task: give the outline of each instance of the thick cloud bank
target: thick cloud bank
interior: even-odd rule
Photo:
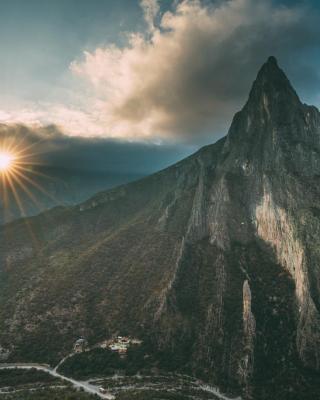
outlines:
[[[62,133],[54,126],[35,129],[21,125],[10,125],[0,124],[0,148],[9,149],[23,156],[22,160],[27,168],[33,165],[45,166],[72,170],[132,175],[146,175],[168,166],[194,151],[193,147],[148,144],[146,143],[130,142],[100,138],[92,138],[69,136]]]

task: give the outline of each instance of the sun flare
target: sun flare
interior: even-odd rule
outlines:
[[[15,157],[12,153],[1,151],[0,152],[0,172],[8,171],[9,170],[13,167],[15,159]]]
[[[18,138],[13,135],[6,134],[0,140],[0,209],[6,218],[10,216],[11,210],[18,208],[21,212],[22,216],[26,215],[26,211],[25,204],[34,204],[32,205],[40,210],[44,208],[40,200],[44,195],[49,197],[56,202],[56,199],[45,190],[40,183],[42,179],[50,179],[50,177],[41,171],[42,164],[39,158],[40,153],[37,149],[41,141],[29,143],[23,138]]]

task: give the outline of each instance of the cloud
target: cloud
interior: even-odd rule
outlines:
[[[43,127],[33,127],[17,124],[0,124],[0,148],[17,148],[24,151],[25,157],[24,162],[31,165],[34,163],[43,166],[73,170],[89,171],[113,173],[115,176],[120,174],[129,175],[146,175],[166,167],[190,154],[196,148],[187,146],[159,145],[149,143],[131,142],[106,138],[70,136],[64,134],[54,125]]]
[[[141,0],[140,4],[146,25],[145,32],[126,32],[127,45],[106,44],[85,52],[71,63],[61,82],[52,90],[53,94],[47,100],[19,105],[16,109],[0,111],[0,121],[10,124],[22,122],[36,128],[52,123],[61,131],[71,136],[97,137],[135,142],[201,144],[213,142],[225,134],[235,112],[243,105],[258,69],[269,55],[275,55],[305,101],[320,102],[319,47],[319,15],[316,10],[306,8],[301,1],[287,7],[279,2],[283,0],[176,0],[165,2],[154,0]]]
[[[99,109],[99,117],[107,135],[118,137],[189,142],[213,141],[224,134],[233,114],[244,102],[257,70],[270,54],[278,56],[280,63],[288,66],[290,72],[291,57],[317,45],[318,39],[309,11],[301,7],[286,7],[267,0],[237,0],[223,1],[216,4],[204,3],[199,0],[187,0],[176,2],[173,8],[161,15],[157,0],[143,0],[141,4],[149,28],[148,35],[133,33],[129,35],[129,44],[123,48],[112,45],[100,47],[91,52],[85,52],[82,59],[74,61],[70,67],[73,74],[85,80],[90,86],[92,103],[95,110]],[[304,80],[298,56],[293,70],[295,78]],[[156,16],[159,20],[157,28],[154,22]]]
[[[150,32],[152,32],[156,30],[155,23],[155,19],[159,13],[160,11],[160,7],[158,1],[159,0],[141,0],[140,4],[144,13],[144,17],[146,22],[147,22]]]

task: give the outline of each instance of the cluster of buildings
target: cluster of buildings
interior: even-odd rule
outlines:
[[[104,343],[101,347],[108,348],[112,351],[117,353],[122,356],[126,354],[128,350],[128,348],[132,345],[141,345],[142,341],[136,338],[132,338],[124,336],[118,336]]]
[[[112,351],[117,353],[122,356],[126,355],[129,347],[133,345],[140,345],[143,343],[140,339],[123,336],[117,336],[109,340],[103,342],[93,347],[98,347],[108,349]],[[89,349],[87,340],[84,338],[79,338],[74,344],[73,348],[75,353],[81,353]]]

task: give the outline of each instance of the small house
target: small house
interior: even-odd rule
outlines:
[[[83,352],[87,349],[88,345],[88,344],[87,340],[83,338],[79,338],[74,344],[74,352],[79,353]]]

